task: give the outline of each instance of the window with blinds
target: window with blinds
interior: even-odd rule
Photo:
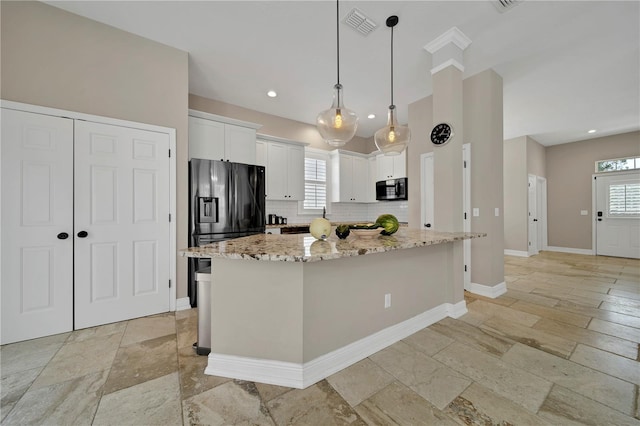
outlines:
[[[613,184],[609,186],[609,216],[640,216],[640,183],[622,183],[620,184]]]
[[[327,206],[327,160],[305,157],[305,198],[303,204],[303,208],[306,210],[320,210]]]

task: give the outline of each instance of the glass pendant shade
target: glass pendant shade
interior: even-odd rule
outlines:
[[[317,128],[323,139],[331,146],[338,147],[345,145],[348,141],[352,139],[356,132],[358,123],[358,116],[351,110],[343,106],[342,96],[343,92],[341,83],[334,86],[334,93],[333,102],[331,108],[319,113],[316,120]]]
[[[398,125],[396,115],[395,105],[390,105],[388,113],[388,122],[386,126],[376,132],[374,136],[375,143],[378,149],[388,156],[398,155],[406,148],[411,136],[410,129],[406,126]]]

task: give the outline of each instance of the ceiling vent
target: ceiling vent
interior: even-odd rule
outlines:
[[[377,28],[377,24],[372,20],[366,16],[363,12],[356,8],[354,8],[347,14],[343,21],[346,25],[352,28],[359,33],[365,36],[369,34]]]
[[[495,0],[492,2],[499,12],[503,13],[509,10],[515,6],[518,5],[521,0]]]

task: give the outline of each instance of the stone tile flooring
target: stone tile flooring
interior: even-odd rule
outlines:
[[[183,425],[199,424],[316,425],[476,425],[591,424],[640,425],[640,357],[640,260],[544,252],[531,258],[505,257],[505,278],[509,291],[495,300],[467,293],[468,314],[458,319],[447,318],[306,389],[300,390],[203,375],[208,358],[196,356],[191,346],[196,339],[196,310],[153,316],[4,346],[0,348],[2,425]]]

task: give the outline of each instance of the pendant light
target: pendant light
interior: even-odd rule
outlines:
[[[335,147],[339,147],[344,145],[353,138],[357,129],[358,122],[358,118],[355,112],[345,107],[343,103],[343,88],[340,83],[339,60],[339,2],[336,0],[336,7],[337,51],[337,82],[334,86],[334,91],[333,102],[330,108],[318,114],[316,122],[318,130],[324,140],[330,145]]]
[[[394,15],[387,18],[386,25],[391,28],[391,102],[388,113],[388,122],[386,126],[375,133],[374,137],[375,143],[379,150],[388,156],[399,155],[406,147],[411,138],[410,129],[406,126],[402,126],[397,123],[396,108],[393,101],[393,30],[399,21],[398,17]]]

